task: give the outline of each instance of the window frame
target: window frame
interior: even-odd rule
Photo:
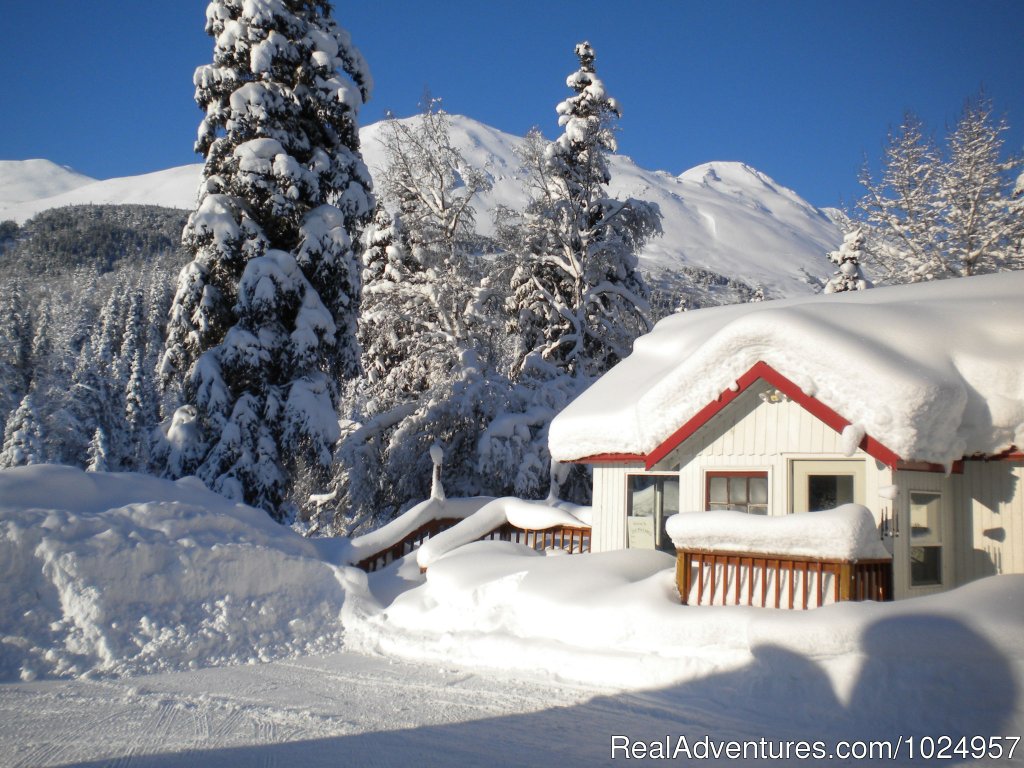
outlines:
[[[709,469],[704,471],[704,511],[722,511],[711,509],[711,479],[724,477],[728,479],[741,477],[747,479],[747,508],[743,513],[748,514],[755,514],[759,516],[771,516],[772,502],[770,472],[766,469],[720,470],[716,469]],[[764,513],[750,512],[750,489],[749,482],[750,478],[764,479],[766,483],[766,501],[764,505],[765,509]],[[762,506],[758,504],[754,506]]]
[[[794,456],[788,460],[789,489],[788,514],[800,514],[818,511],[809,508],[808,480],[813,476],[852,476],[853,503],[866,505],[867,469],[865,460],[861,458],[835,458]]]

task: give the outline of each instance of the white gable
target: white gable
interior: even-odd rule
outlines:
[[[636,343],[633,354],[614,368],[557,416],[550,428],[550,449],[555,458],[565,461],[601,454],[648,454],[761,360],[903,458],[945,464],[969,454],[993,454],[1024,443],[1024,272],[1007,273],[833,295],[703,309],[666,318]]]

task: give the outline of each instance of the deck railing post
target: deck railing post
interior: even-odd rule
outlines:
[[[693,581],[692,566],[692,554],[690,553],[677,550],[676,573],[677,588],[679,592],[681,604],[687,605],[689,601],[689,596]],[[698,595],[698,604],[700,599]]]

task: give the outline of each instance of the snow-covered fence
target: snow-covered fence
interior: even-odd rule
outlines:
[[[816,607],[845,600],[892,600],[892,558],[881,543],[873,517],[865,507],[850,504],[831,511],[772,518],[722,511],[677,514],[666,525],[677,550],[677,584],[682,604],[754,605],[787,609]]]
[[[481,497],[450,499],[433,497],[422,502],[380,528],[365,535],[354,538],[348,559],[351,564],[369,572],[377,570],[410,553],[428,539],[453,526],[493,501],[493,497]]]
[[[484,539],[509,541],[540,550],[557,549],[571,553],[590,552],[590,526],[585,518],[589,509],[561,502],[554,503],[527,501],[511,498],[482,497],[447,499],[435,496],[417,505],[376,531],[353,539],[348,561],[353,565],[369,572],[382,568],[419,548],[427,550],[427,556],[418,553],[418,562],[425,568],[425,556],[431,562],[442,554],[462,544]]]
[[[591,527],[589,521],[590,508],[556,501],[529,501],[511,497],[495,499],[461,522],[424,543],[417,552],[417,562],[424,570],[446,553],[465,544],[484,539],[497,539],[516,542],[537,549],[559,549],[570,553],[589,552]]]

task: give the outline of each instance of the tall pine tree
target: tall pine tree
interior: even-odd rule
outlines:
[[[371,75],[349,36],[331,17],[331,4],[322,0],[213,0],[208,7],[206,30],[216,41],[212,63],[195,71],[196,101],[205,112],[195,149],[206,157],[198,204],[185,229],[182,240],[194,258],[181,273],[172,307],[162,373],[167,383],[181,391],[191,418],[173,420],[191,425],[185,434],[167,434],[179,457],[195,457],[173,468],[178,472],[194,472],[216,491],[261,507],[280,520],[286,518],[288,497],[301,476],[314,485],[326,478],[337,430],[338,382],[359,374],[359,355],[355,332],[360,290],[358,234],[373,209],[370,177],[359,152],[357,114],[371,93]]]
[[[637,268],[637,253],[649,239],[661,232],[661,215],[656,205],[634,199],[618,200],[608,196],[606,186],[611,178],[607,157],[616,150],[615,121],[622,115],[617,102],[609,96],[595,70],[595,52],[586,41],[575,46],[580,68],[566,79],[574,94],[556,106],[563,133],[549,145],[535,135],[528,141],[525,160],[533,197],[516,231],[518,242],[512,246],[524,260],[512,279],[514,327],[524,340],[522,367],[534,367],[586,377],[597,376],[630,353],[633,339],[650,328],[646,315],[648,290]]]

